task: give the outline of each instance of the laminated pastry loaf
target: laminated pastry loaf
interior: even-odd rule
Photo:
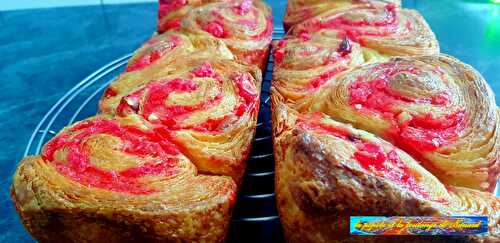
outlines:
[[[223,41],[234,54],[238,60],[248,64],[253,64],[259,66],[263,71],[267,63],[267,57],[269,53],[268,46],[271,40],[271,36],[273,29],[271,9],[264,3],[260,0],[160,0],[158,25],[157,32],[162,33],[168,30],[179,30],[188,33],[193,33],[199,35],[207,35]]]
[[[257,121],[262,73],[258,66],[239,59],[238,54],[221,38],[182,29],[176,29],[154,36],[135,52],[126,69],[105,91],[99,103],[99,113],[95,116],[65,127],[43,147],[40,155],[26,157],[20,163],[13,177],[11,196],[23,224],[35,239],[41,242],[223,242],[231,221],[231,213],[244,172]],[[266,56],[261,53],[269,47],[272,32],[264,31],[258,46],[247,46],[245,40],[254,28],[243,25],[235,27],[247,55],[255,54],[256,64],[265,62]],[[225,1],[228,8],[251,8],[253,13],[245,18],[250,22],[260,21],[260,16],[270,14],[260,1]],[[210,7],[209,3],[192,4],[181,19],[189,18],[191,12],[201,12]],[[232,44],[238,47],[238,40],[234,39]],[[174,4],[180,1],[165,1]]]
[[[492,194],[500,173],[500,117],[493,92],[481,75],[470,66],[450,56],[439,53],[439,46],[433,32],[418,12],[399,7],[399,1],[299,1],[289,0],[284,26],[289,29],[284,39],[273,43],[274,68],[271,92],[273,137],[276,166],[276,193],[278,208],[286,239],[290,242],[421,242],[453,240],[480,242],[500,242],[500,199]],[[485,236],[451,237],[357,237],[349,235],[349,216],[368,216],[449,216],[458,215],[487,216],[489,234]]]

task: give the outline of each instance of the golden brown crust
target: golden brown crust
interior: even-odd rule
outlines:
[[[188,13],[182,21],[180,29],[187,32],[195,33],[201,35],[208,35],[213,36],[222,40],[239,60],[247,64],[257,65],[261,70],[265,69],[271,41],[271,36],[273,28],[271,11],[269,7],[259,0],[238,0],[234,1],[219,2],[203,5]],[[243,7],[247,2],[251,2],[251,6]]]
[[[234,59],[233,54],[221,40],[205,35],[204,36],[191,34],[172,30],[152,37],[139,48],[135,51],[133,56],[129,60],[126,70],[128,72],[140,70],[156,62],[161,59],[166,59],[171,61],[175,60],[177,56],[193,55],[193,53],[205,52],[209,52],[218,57],[224,59]]]

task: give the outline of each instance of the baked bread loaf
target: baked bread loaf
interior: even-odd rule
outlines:
[[[180,28],[154,36],[135,52],[124,73],[109,85],[99,103],[99,114],[66,127],[43,147],[41,155],[25,157],[20,163],[14,175],[11,196],[17,211],[27,230],[40,242],[213,242],[223,242],[227,233],[238,188],[241,183],[257,122],[262,74],[258,66],[236,60],[239,54],[222,39]],[[270,14],[268,8],[257,2],[266,9],[251,8],[253,13],[244,17],[251,23],[259,22],[261,17]],[[204,12],[208,5],[194,3],[188,5],[184,18],[190,18],[191,12]],[[258,47],[245,47],[248,53],[266,51],[270,44],[262,42]],[[272,32],[264,32],[261,38],[270,40]],[[238,38],[246,39],[250,33],[240,32]],[[173,4],[180,1],[168,1]]]
[[[185,0],[181,1],[160,1],[160,5],[158,34],[170,29],[178,29],[187,33],[194,33],[200,35],[208,35],[223,41],[239,60],[247,64],[255,64],[263,70],[266,65],[273,28],[271,11],[269,7],[260,0]],[[196,8],[196,11],[189,11],[190,8]]]
[[[143,120],[148,127],[161,127],[169,131],[168,138],[179,147],[183,153],[195,163],[199,172],[226,175],[231,176],[239,185],[245,169],[244,162],[248,156],[257,120],[259,103],[259,93],[262,76],[260,71],[254,66],[243,65],[236,62],[215,57],[213,52],[209,53],[198,53],[192,57],[184,56],[161,59],[147,68],[137,71],[122,74],[119,78],[111,83],[107,90],[112,90],[113,96],[104,96],[100,102],[100,113],[111,116],[124,117],[131,116],[137,119]]]
[[[500,200],[490,193],[494,188],[500,174],[499,131],[500,119],[493,93],[481,75],[471,67],[447,55],[439,54],[439,46],[430,28],[416,11],[403,9],[388,1],[289,1],[285,24],[290,29],[284,39],[273,43],[273,55],[275,62],[271,92],[274,151],[276,162],[276,193],[278,208],[286,239],[291,242],[441,242],[445,240],[483,242],[500,242]],[[488,236],[448,237],[358,237],[349,235],[349,215],[415,216],[485,215],[489,217],[489,232]]]

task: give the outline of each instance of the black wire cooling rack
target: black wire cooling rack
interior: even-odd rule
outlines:
[[[229,242],[283,242],[280,224],[276,208],[274,188],[274,159],[272,149],[270,118],[269,91],[272,74],[272,57],[270,57],[264,76],[262,87],[261,104],[255,138],[252,147],[243,184],[238,197],[233,214],[233,218],[228,237]],[[123,71],[132,54],[128,54],[105,65],[81,81],[59,99],[48,111],[36,127],[30,138],[23,156],[38,154],[45,143],[64,127],[75,122],[96,114],[98,101],[106,87]],[[285,31],[281,28],[276,28],[273,33],[273,39],[279,39],[283,37]]]

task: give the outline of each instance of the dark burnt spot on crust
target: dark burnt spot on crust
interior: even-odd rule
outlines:
[[[356,134],[350,133],[347,137],[348,140],[354,143],[356,142],[360,142],[361,141],[361,137],[360,136]]]

